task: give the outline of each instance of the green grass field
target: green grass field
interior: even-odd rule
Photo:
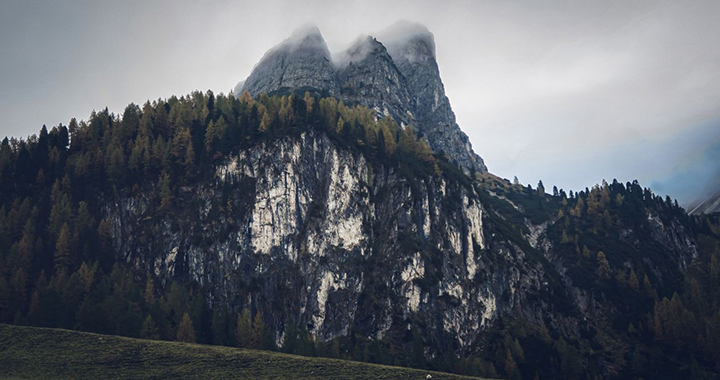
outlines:
[[[311,358],[272,352],[205,345],[146,340],[79,332],[59,329],[41,328],[0,324],[0,378],[42,378],[46,379],[67,378],[101,379],[116,378],[144,379],[149,378],[222,378],[249,378],[299,379],[310,378],[356,379],[425,379],[428,373],[435,379],[461,379],[465,377],[444,373],[324,358]]]

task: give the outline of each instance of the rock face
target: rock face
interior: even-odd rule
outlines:
[[[382,33],[379,38],[385,43],[394,62],[406,80],[413,97],[414,104],[412,106],[419,129],[425,133],[434,150],[443,152],[457,161],[460,166],[467,168],[474,167],[481,172],[487,171],[482,159],[474,152],[467,136],[461,130],[457,123],[448,98],[445,94],[444,86],[440,78],[439,70],[435,57],[435,47],[433,35],[424,26],[401,21]]]
[[[248,91],[254,95],[286,89],[316,88],[326,90],[332,95],[339,95],[339,89],[335,71],[327,46],[317,27],[307,26],[297,30],[287,39],[267,52],[253,70],[251,74],[244,83],[241,91]]]
[[[405,79],[393,62],[385,47],[373,37],[364,36],[357,39],[338,59],[338,77],[342,85],[342,98],[347,101],[360,103],[374,109],[380,114],[389,115],[399,122],[406,125],[413,122],[412,105],[412,98]]]
[[[720,213],[720,190],[718,192],[692,205],[688,209],[688,213],[695,215],[708,214],[716,213]]]
[[[493,237],[492,228],[485,225],[485,210],[473,189],[435,177],[412,182],[389,169],[373,172],[362,155],[339,149],[323,134],[309,131],[296,138],[284,138],[272,146],[263,145],[239,152],[217,167],[213,181],[184,189],[176,201],[183,215],[167,215],[160,221],[147,218],[147,198],[141,195],[128,196],[105,207],[113,226],[115,250],[136,268],[165,282],[177,277],[196,281],[207,289],[214,302],[226,302],[236,308],[250,306],[260,308],[275,330],[282,332],[290,317],[306,326],[317,338],[325,340],[355,332],[380,339],[393,327],[415,324],[426,334],[428,341],[439,342],[452,336],[460,350],[467,350],[481,331],[499,315],[517,307],[533,311],[527,294],[548,287],[542,283],[544,268],[515,245]],[[162,226],[158,232],[150,227],[155,224]],[[508,265],[497,267],[498,258]]]
[[[401,22],[381,34],[379,40],[369,36],[362,36],[355,40],[347,50],[341,53],[332,61],[323,37],[316,27],[306,27],[294,32],[292,36],[266,53],[247,79],[236,86],[233,92],[238,95],[245,91],[254,96],[265,93],[311,90],[335,96],[345,101],[359,103],[376,110],[379,117],[389,115],[402,124],[411,125],[425,136],[434,150],[445,154],[467,172],[488,172],[484,162],[473,150],[468,137],[460,130],[445,92],[435,57],[435,47],[432,34],[422,25]]]
[[[259,140],[214,161],[211,172],[174,193],[173,211],[156,209],[158,189],[150,184],[116,192],[111,197],[97,200],[112,228],[113,247],[119,257],[140,273],[156,279],[164,286],[175,280],[197,283],[213,306],[228,304],[235,311],[248,308],[261,311],[278,344],[283,345],[283,334],[293,320],[322,341],[340,337],[407,341],[408,331],[420,337],[423,354],[430,359],[449,353],[467,357],[492,347],[482,334],[505,321],[520,320],[523,324],[547,327],[560,336],[578,340],[608,327],[608,321],[619,314],[617,305],[597,287],[599,252],[586,253],[578,234],[593,234],[587,240],[614,250],[606,252],[616,276],[632,271],[649,275],[656,286],[675,290],[682,271],[697,257],[697,244],[691,227],[683,216],[669,211],[663,203],[651,207],[598,195],[593,208],[574,198],[573,219],[563,215],[561,204],[569,198],[542,195],[487,174],[472,179],[448,164],[433,174],[419,174],[352,149],[309,124],[289,134]],[[256,94],[290,88],[312,88],[335,93],[350,102],[363,103],[408,125],[414,125],[441,149],[447,143],[448,154],[468,170],[482,163],[458,128],[439,79],[432,36],[419,28],[385,45],[371,37],[360,38],[331,66],[323,39],[315,28],[295,35],[268,53],[241,87]],[[627,198],[650,199],[637,184],[627,186]],[[608,214],[628,207],[629,213]],[[604,201],[605,213],[597,212]]]
[[[552,219],[535,226],[525,219],[530,233],[523,238],[508,232],[508,212],[501,214],[482,197],[479,188],[450,177],[407,178],[391,168],[371,166],[362,154],[340,147],[323,133],[311,130],[234,152],[216,165],[212,178],[181,188],[174,201],[174,212],[158,215],[151,205],[157,189],[127,192],[105,204],[104,215],[112,225],[114,250],[127,264],[167,285],[172,280],[198,283],[214,305],[226,304],[236,311],[248,307],[262,312],[281,346],[287,325],[294,320],[321,341],[355,334],[376,340],[411,329],[421,335],[428,357],[437,357],[448,350],[466,356],[483,343],[480,335],[501,317],[518,318],[531,323],[544,323],[568,336],[575,336],[607,315],[590,287],[575,286],[547,231],[556,221]],[[631,247],[653,244],[667,248],[668,254],[645,262],[666,283],[673,272],[685,267],[697,254],[693,238],[680,222],[650,213],[641,226],[630,225],[619,229],[624,246]]]

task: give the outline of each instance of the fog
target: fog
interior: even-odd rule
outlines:
[[[458,121],[491,172],[507,178],[517,175],[523,183],[554,185],[567,189],[580,189],[605,179],[640,180],[642,184],[686,202],[718,185],[720,131],[720,1],[560,1],[538,2],[500,1],[314,1],[292,2],[182,1],[178,2],[108,1],[34,1],[4,0],[0,5],[0,135],[25,136],[37,132],[42,125],[67,124],[71,117],[87,118],[91,110],[106,108],[119,114],[128,103],[210,89],[227,94],[239,80],[244,80],[266,51],[289,37],[294,29],[311,22],[319,27],[332,53],[342,51],[360,34],[376,35],[400,19],[420,22],[433,34],[441,76]]]

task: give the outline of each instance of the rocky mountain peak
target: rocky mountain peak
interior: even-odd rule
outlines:
[[[267,52],[243,84],[238,84],[233,91],[236,95],[248,90],[252,96],[267,93],[311,90],[332,95],[346,101],[359,103],[375,110],[378,117],[391,116],[400,124],[411,125],[427,139],[433,149],[446,155],[460,166],[466,173],[487,171],[482,159],[473,151],[467,135],[460,130],[444,90],[435,56],[435,44],[433,34],[422,24],[400,21],[381,33],[379,38],[363,35],[355,39],[346,50],[332,58],[322,35],[316,26],[306,26],[298,29],[288,38]]]
[[[435,60],[435,44],[433,34],[422,24],[402,20],[397,22],[382,32],[378,34],[378,38],[387,48],[389,53],[396,62],[412,62],[416,63],[431,60]]]
[[[367,35],[359,35],[350,45],[347,49],[337,54],[332,58],[337,67],[342,68],[352,63],[359,63],[372,53],[378,53],[382,51],[386,51],[386,48],[378,41],[374,37]]]
[[[323,54],[327,58],[331,57],[326,43],[318,27],[312,24],[308,24],[294,30],[290,37],[283,41],[279,46],[282,46],[292,50],[316,50]]]
[[[335,72],[327,45],[317,26],[311,25],[299,28],[293,32],[291,36],[268,51],[254,68],[240,90],[234,92],[238,94],[247,91],[253,96],[263,93],[269,93],[283,89],[296,89],[306,87],[317,88],[326,90],[332,95],[338,94],[339,90]]]
[[[394,63],[385,46],[372,36],[360,36],[343,52],[336,57],[335,62],[337,66],[339,80],[342,84],[342,95],[343,99],[363,104],[376,110],[379,115],[390,115],[399,123],[408,125],[414,122],[411,105],[412,98],[404,78]]]

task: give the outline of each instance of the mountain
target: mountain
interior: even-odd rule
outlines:
[[[720,218],[716,215],[691,216],[668,197],[658,196],[636,182],[605,182],[576,192],[514,183],[484,171],[471,171],[446,151],[433,150],[429,132],[433,126],[450,132],[456,127],[437,76],[431,36],[417,26],[390,34],[387,45],[372,37],[360,37],[332,66],[319,34],[313,28],[300,32],[270,51],[247,79],[241,96],[197,92],[126,107],[121,116],[102,109],[83,121],[53,127],[25,140],[5,139],[0,142],[0,322],[75,329],[97,333],[235,346],[446,371],[495,378],[718,378],[720,340]],[[431,94],[436,112],[417,109]],[[442,123],[422,125],[419,121],[440,115]],[[424,93],[423,80],[433,88]]]
[[[325,90],[331,95],[339,95],[339,85],[327,46],[318,28],[314,26],[306,26],[297,30],[287,39],[267,52],[253,69],[251,75],[245,80],[241,91],[248,91],[253,95],[268,93],[282,89],[293,88],[315,88]]]
[[[689,213],[695,215],[718,213],[720,212],[720,191],[698,202],[696,202],[688,207]]]
[[[247,79],[235,86],[234,94],[238,95],[247,90],[253,97],[263,93],[271,94],[280,92],[308,90],[337,97],[352,104],[361,104],[375,110],[379,117],[390,116],[402,125],[411,125],[426,138],[434,150],[445,154],[467,172],[488,172],[484,162],[473,150],[467,135],[460,130],[441,81],[435,55],[434,36],[422,25],[406,22],[399,22],[380,34],[379,39],[369,36],[360,36],[344,51],[339,54],[334,63],[318,27],[308,26],[296,30],[291,37],[269,50],[255,67]]]

